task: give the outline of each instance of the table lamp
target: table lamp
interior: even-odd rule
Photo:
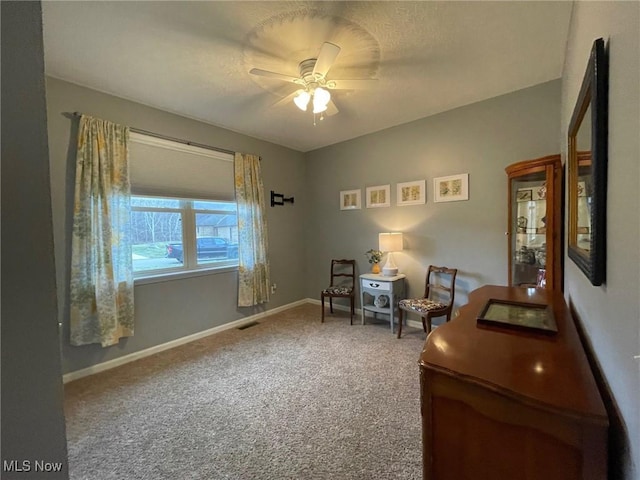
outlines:
[[[392,252],[401,251],[403,250],[403,234],[399,232],[395,232],[391,233],[379,233],[379,249],[383,252],[388,252],[387,261],[382,270],[382,276],[394,276],[398,274],[398,269],[393,260]]]

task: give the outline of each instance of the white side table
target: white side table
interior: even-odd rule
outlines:
[[[393,276],[384,276],[380,274],[362,274],[360,277],[360,288],[362,320],[362,324],[365,325],[365,316],[366,310],[375,313],[381,313],[389,315],[391,332],[393,333],[394,329],[394,319],[398,301],[405,291],[405,275],[401,274]],[[376,306],[375,302],[382,295],[386,295],[389,299],[387,306]],[[373,301],[365,304],[365,292],[373,297]]]

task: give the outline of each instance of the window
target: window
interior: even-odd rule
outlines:
[[[175,273],[238,266],[238,230],[233,175],[233,156],[210,149],[136,133],[130,133],[130,170],[132,189],[132,218],[133,269],[136,278],[150,277],[168,273]]]
[[[134,274],[137,278],[165,273],[233,266],[238,265],[238,235],[236,203],[227,201],[219,201],[169,198],[150,196],[132,196],[132,257]]]

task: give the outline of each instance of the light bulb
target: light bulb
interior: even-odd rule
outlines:
[[[299,109],[306,112],[308,104],[310,100],[311,96],[308,92],[303,90],[299,90],[298,94],[293,98],[294,102]]]

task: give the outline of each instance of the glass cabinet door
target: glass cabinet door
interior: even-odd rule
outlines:
[[[560,156],[556,154],[536,159],[517,162],[505,168],[508,178],[508,252],[508,277],[510,286],[535,287],[544,287],[548,289],[563,289],[563,266],[561,258],[562,251],[563,227],[562,207],[563,203],[563,171]]]
[[[547,194],[546,173],[544,169],[540,171],[511,179],[511,217],[510,221],[511,261],[510,284],[514,286],[544,286],[546,273],[547,241]]]

